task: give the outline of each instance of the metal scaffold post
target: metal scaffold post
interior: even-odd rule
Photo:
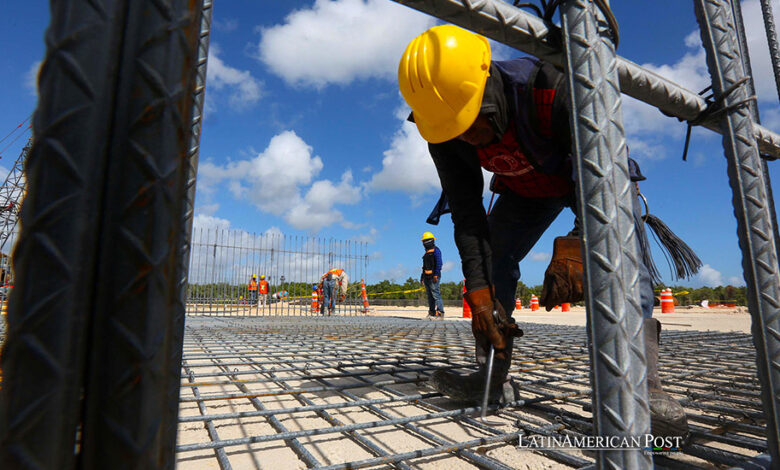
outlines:
[[[720,121],[737,224],[747,290],[748,306],[753,319],[752,328],[757,354],[758,371],[762,386],[762,399],[766,417],[768,447],[774,461],[780,461],[780,332],[780,276],[770,206],[767,201],[765,174],[761,170],[762,166],[749,107],[750,100],[745,85],[747,79],[740,56],[733,16],[728,0],[695,0],[694,5],[716,97],[721,98],[726,111]]]
[[[24,175],[24,167],[27,156],[31,148],[33,139],[30,137],[6,178],[0,189],[0,251],[9,255],[11,246],[7,244],[13,237],[17,229],[19,211],[24,195],[26,184],[26,179]],[[5,260],[2,263],[4,269],[8,266]]]
[[[647,434],[650,428],[641,311],[639,303],[638,266],[640,259],[633,215],[633,190],[630,181],[614,44],[603,16],[590,0],[568,0],[561,5],[564,45],[566,53],[565,67],[571,98],[571,115],[579,218],[581,222],[589,337],[592,345],[590,354],[592,367],[594,428],[597,435],[635,437]],[[600,451],[598,457],[599,468],[651,468],[650,457],[640,449]]]

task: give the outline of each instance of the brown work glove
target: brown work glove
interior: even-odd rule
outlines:
[[[574,236],[567,236],[555,238],[552,259],[545,273],[542,292],[540,298],[540,305],[544,306],[548,312],[556,305],[564,303],[571,303],[583,300],[584,296],[583,287],[583,268],[579,238]]]
[[[506,359],[507,338],[511,336],[522,336],[523,332],[517,326],[506,314],[500,303],[494,300],[492,288],[484,288],[464,293],[464,298],[472,310],[472,331],[477,341],[487,350],[492,343],[496,351],[496,357],[500,359]],[[497,311],[494,317],[493,311]]]

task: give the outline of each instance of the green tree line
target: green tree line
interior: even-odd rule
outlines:
[[[655,295],[659,297],[661,289],[670,288],[680,305],[697,305],[703,300],[708,300],[712,303],[734,303],[741,306],[746,305],[746,287],[725,286],[693,288],[680,285],[666,285],[662,284],[655,287]],[[403,284],[386,280],[373,284],[367,284],[366,289],[369,299],[423,299],[425,295],[422,284],[416,279],[409,277]],[[189,284],[190,298],[237,299],[248,295],[247,284],[210,283],[208,284]],[[312,283],[291,282],[280,285],[269,284],[269,294],[282,290],[287,290],[291,296],[306,296],[311,294]],[[440,286],[443,300],[457,300],[462,298],[463,282],[442,282]],[[517,285],[516,296],[527,306],[530,302],[531,295],[540,296],[543,286],[527,286],[521,280]],[[350,284],[349,292],[351,297],[360,297],[360,284],[359,280]]]

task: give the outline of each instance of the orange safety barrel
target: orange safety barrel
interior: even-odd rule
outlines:
[[[665,289],[661,291],[661,301],[660,299],[661,307],[661,313],[674,313],[674,300],[672,294],[671,289]]]

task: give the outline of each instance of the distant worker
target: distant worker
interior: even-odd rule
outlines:
[[[253,274],[250,281],[248,285],[249,297],[248,295],[249,304],[253,306],[257,304],[258,300],[258,290],[257,275]]]
[[[400,91],[413,112],[409,119],[414,121],[421,136],[426,140],[443,189],[443,197],[429,220],[437,221],[447,201],[452,214],[455,241],[460,254],[467,292],[464,297],[472,312],[472,331],[476,339],[477,372],[465,376],[449,370],[437,370],[430,379],[437,389],[445,395],[466,400],[481,399],[485,384],[486,362],[491,345],[496,349],[491,389],[496,391],[498,401],[509,402],[518,399],[508,377],[514,338],[522,334],[512,318],[520,263],[563,209],[576,207],[568,106],[570,102],[565,76],[552,65],[531,57],[500,61],[491,60],[490,44],[486,38],[452,25],[435,26],[411,41],[401,59],[398,70]],[[684,434],[688,433],[685,411],[673,397],[662,390],[657,370],[660,323],[652,317],[653,305],[652,281],[646,264],[639,262],[639,301],[644,318],[645,350],[652,428],[655,435]],[[540,303],[549,309],[559,303],[583,300],[583,278],[579,234],[555,239],[552,261],[547,271]],[[500,195],[488,216],[483,205],[483,168],[494,173],[493,190]],[[635,189],[632,184],[637,251],[648,246]],[[634,161],[629,162],[632,182],[644,179]]]
[[[422,258],[423,262],[421,277],[421,283],[423,283],[426,289],[429,310],[428,315],[429,319],[437,318],[441,319],[444,315],[444,308],[441,296],[440,287],[440,281],[442,265],[442,258],[440,249],[435,244],[435,236],[430,232],[425,232],[422,236],[422,244],[425,249],[425,253]]]
[[[320,310],[319,305],[321,295],[320,290],[318,284],[312,284],[312,313],[319,313]]]
[[[273,300],[278,300],[280,301],[285,299],[289,297],[289,295],[288,291],[284,290],[280,291],[278,291],[272,295]]]
[[[322,312],[325,313],[326,308],[329,316],[333,314],[337,292],[339,296],[338,300],[341,302],[345,301],[349,278],[345,271],[339,268],[334,268],[325,273],[321,278],[320,283],[322,286]]]
[[[260,280],[258,284],[259,300],[258,305],[264,307],[268,300],[269,288],[268,283],[265,279],[265,275],[261,275]]]

